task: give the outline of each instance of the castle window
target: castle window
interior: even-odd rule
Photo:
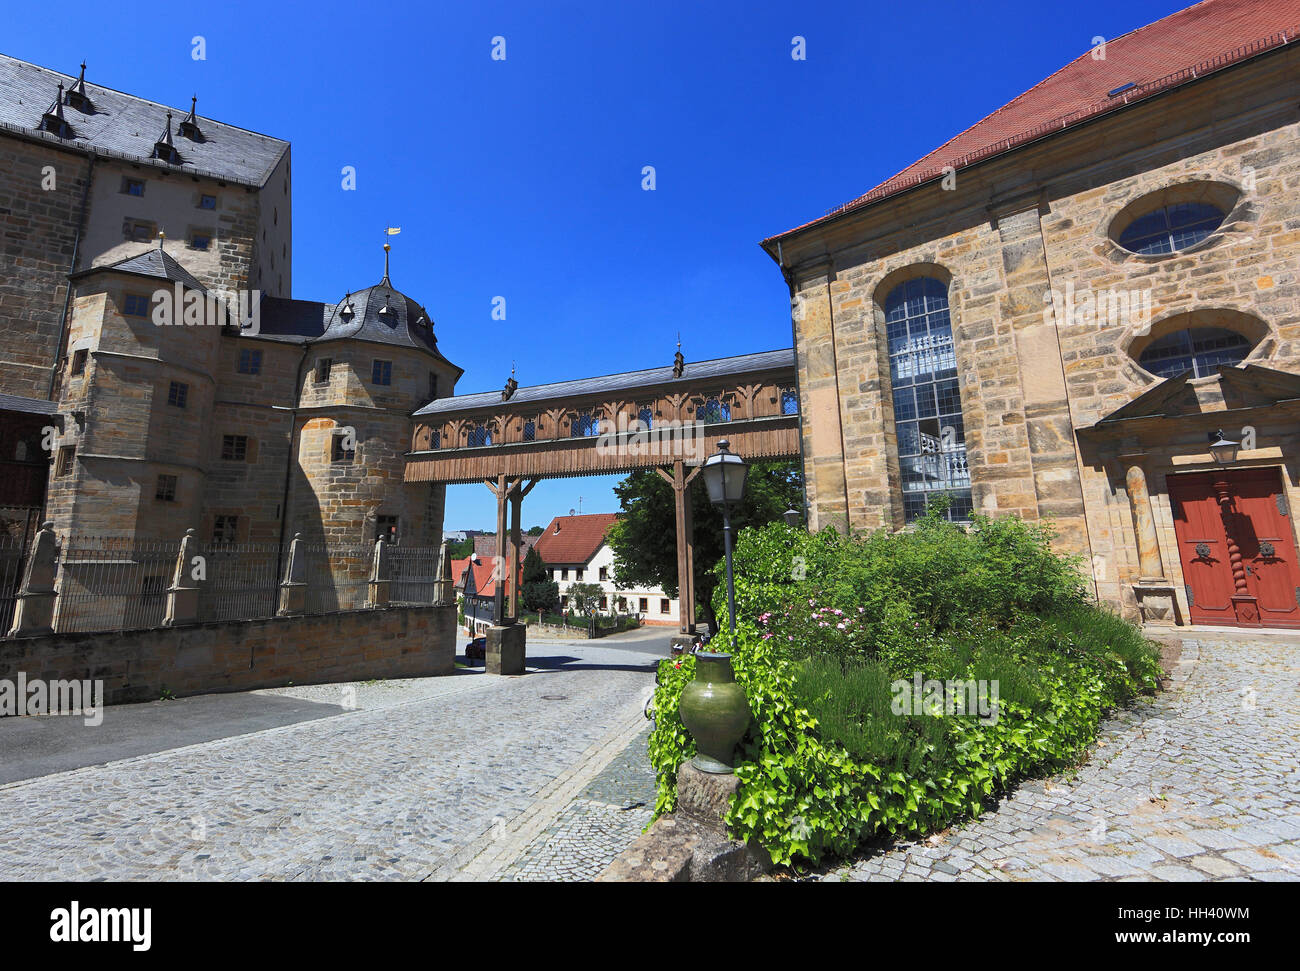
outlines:
[[[239,350],[238,373],[255,375],[260,373],[262,361],[262,350],[243,348]]]
[[[223,461],[237,461],[241,462],[246,461],[248,438],[242,435],[223,435],[221,456]]]
[[[341,432],[336,432],[332,437],[331,462],[351,464],[354,459],[355,455],[355,443],[351,441],[349,436]]]
[[[430,371],[428,375],[429,383],[429,400],[431,401],[436,399],[438,395],[438,378],[436,374]]]
[[[123,314],[129,316],[147,317],[149,314],[149,297],[141,295],[132,294],[128,294],[124,296],[123,309]]]
[[[396,543],[398,534],[398,517],[389,515],[378,515],[376,521],[376,541],[382,537],[388,545]]]
[[[124,226],[124,235],[127,240],[135,242],[148,242],[155,238],[157,234],[156,224],[152,222],[138,219],[128,219]]]
[[[167,401],[168,405],[183,409],[187,407],[188,385],[180,382],[171,382],[169,388],[168,399]]]
[[[217,200],[215,195],[201,194],[198,208],[206,210],[215,210],[217,207]]]
[[[61,446],[58,453],[55,473],[56,477],[65,477],[71,473],[74,465],[76,450],[76,446]]]
[[[144,195],[145,184],[142,180],[123,177],[121,192],[128,195],[140,197]]]
[[[392,375],[392,362],[390,361],[375,359],[372,364],[372,384],[379,386],[387,386],[391,385]]]
[[[315,371],[315,383],[322,384],[329,382],[331,376],[332,358],[322,358],[317,360]]]
[[[946,518],[957,522],[969,519],[972,503],[954,346],[950,322],[947,287],[935,278],[914,278],[894,288],[884,300],[897,447],[901,474],[905,521],[911,521],[924,514],[937,495],[947,495],[950,500]]]
[[[157,479],[155,497],[156,501],[175,502],[178,478],[176,475],[160,474]]]
[[[211,243],[211,235],[200,233],[195,233],[191,235],[190,243],[190,247],[196,250],[206,251],[210,249]]]
[[[237,538],[238,522],[238,516],[230,515],[215,515],[212,536],[212,545],[216,546],[235,543]]]
[[[1253,343],[1241,334],[1224,328],[1205,327],[1177,330],[1150,343],[1140,354],[1139,363],[1145,370],[1162,377],[1173,377],[1190,370],[1196,378],[1211,375],[1220,364],[1237,365],[1252,351]]]
[[[71,363],[71,374],[75,376],[80,375],[84,373],[88,353],[87,349],[79,349],[73,352]]]

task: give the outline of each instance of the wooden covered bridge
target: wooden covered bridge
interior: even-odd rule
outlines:
[[[405,480],[448,484],[482,482],[497,496],[497,563],[505,563],[507,514],[515,557],[512,576],[519,577],[521,502],[539,479],[622,473],[654,467],[675,489],[678,578],[682,635],[694,632],[693,536],[688,490],[702,462],[725,437],[733,451],[747,460],[791,459],[800,456],[799,413],[793,349],[783,349],[687,364],[679,350],[673,366],[518,388],[512,377],[503,390],[440,398],[416,412],[411,450],[407,455]],[[504,626],[519,618],[519,584],[515,582],[508,610],[498,582],[494,623]]]

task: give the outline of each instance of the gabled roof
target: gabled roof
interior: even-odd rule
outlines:
[[[74,280],[99,272],[118,272],[181,283],[186,287],[203,293],[207,292],[203,285],[194,277],[174,258],[156,245],[152,245],[142,253],[108,264],[95,265],[72,274],[68,277]]]
[[[781,349],[697,362],[687,362],[681,378],[676,377],[672,365],[656,368],[517,388],[507,403],[512,407],[524,403],[562,397],[593,395],[665,384],[680,380],[699,380],[752,371],[794,367],[794,349]],[[502,406],[500,390],[437,399],[415,412],[417,416]]]
[[[289,148],[288,142],[202,117],[202,141],[188,139],[176,130],[173,142],[181,160],[176,165],[153,159],[155,146],[166,123],[169,107],[89,82],[77,83],[74,78],[0,53],[0,128],[76,149],[121,158],[142,165],[207,176],[240,184],[261,187]],[[83,112],[70,102],[63,107],[63,115],[72,132],[67,139],[40,130],[43,112],[57,94],[60,83],[88,96],[90,112]]]
[[[494,598],[496,594],[495,564],[492,558],[475,556],[453,561],[453,575],[458,577],[457,585],[469,595],[484,598]],[[503,568],[504,583],[504,595],[509,598],[511,590],[510,581],[511,574],[509,561]],[[467,583],[461,583],[462,579],[472,581],[472,587]]]
[[[941,176],[946,165],[956,170],[1194,80],[1272,48],[1294,43],[1300,33],[1300,0],[1207,0],[1105,43],[1104,59],[1094,59],[1092,48],[1038,84],[867,193],[810,222],[769,238],[768,243]]]
[[[619,515],[612,513],[603,513],[555,517],[534,546],[546,565],[577,565],[589,562],[603,543],[608,529],[617,519]]]
[[[1217,366],[1216,373],[1230,408],[1239,407],[1272,407],[1283,403],[1300,401],[1300,375],[1254,365],[1224,365]],[[1194,373],[1189,370],[1158,383],[1136,398],[1097,421],[1093,428],[1100,430],[1114,427],[1123,422],[1151,418],[1174,418],[1203,413],[1194,389],[1190,385]]]

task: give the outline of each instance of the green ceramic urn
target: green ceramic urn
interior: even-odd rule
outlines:
[[[751,718],[744,688],[735,682],[729,654],[703,652],[696,655],[696,671],[694,680],[685,687],[681,695],[679,709],[681,720],[696,741],[697,753],[691,763],[700,771],[723,774],[733,772],[735,748],[744,735]]]

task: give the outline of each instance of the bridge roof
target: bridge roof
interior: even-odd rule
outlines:
[[[687,362],[681,378],[675,376],[671,365],[662,367],[518,388],[508,401],[503,401],[499,390],[447,397],[432,402],[415,412],[416,416],[466,412],[557,399],[600,395],[610,392],[704,380],[751,372],[794,367],[795,361],[793,348],[786,348],[697,362]]]

